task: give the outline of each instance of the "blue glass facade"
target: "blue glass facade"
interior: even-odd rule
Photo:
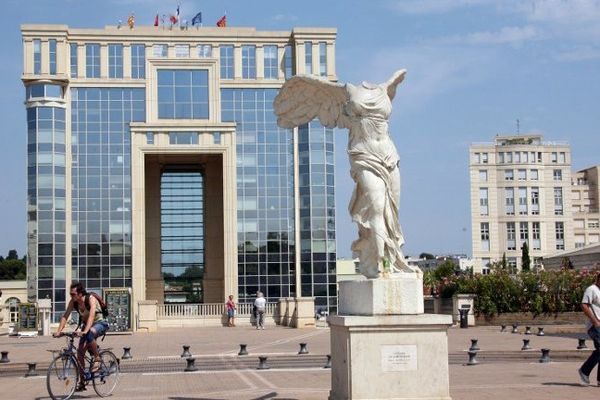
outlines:
[[[162,119],[207,119],[209,114],[208,83],[208,70],[172,70],[162,69],[158,71],[158,117]]]

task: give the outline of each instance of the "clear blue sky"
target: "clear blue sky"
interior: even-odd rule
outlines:
[[[197,11],[203,11],[204,25],[213,25],[226,10],[229,26],[253,26],[261,30],[287,30],[297,26],[337,27],[337,70],[340,81],[384,81],[395,69],[408,68],[408,74],[394,101],[391,131],[401,156],[402,186],[400,216],[406,239],[405,254],[456,252],[471,253],[468,159],[468,147],[471,142],[491,141],[495,134],[514,134],[518,117],[522,132],[537,132],[545,135],[546,140],[568,140],[572,147],[574,169],[600,164],[600,0],[387,0],[219,1],[206,1],[180,1],[182,18],[190,19]],[[22,68],[22,50],[19,26],[23,23],[58,23],[76,27],[103,27],[126,19],[130,12],[135,12],[137,24],[151,24],[157,11],[164,14],[175,11],[177,0],[4,0],[0,26],[1,47],[0,84],[3,94],[0,98],[1,141],[0,152],[0,255],[15,247],[23,255],[26,243],[26,142],[24,92],[20,79]],[[350,256],[349,244],[357,233],[346,212],[353,184],[348,175],[348,163],[345,152],[347,134],[340,130],[336,135],[337,169],[337,209],[338,255]]]

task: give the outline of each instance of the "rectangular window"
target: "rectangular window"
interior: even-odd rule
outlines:
[[[552,152],[551,155],[551,162],[553,163],[557,163],[558,161],[558,153],[556,152]]]
[[[154,133],[152,132],[147,132],[146,135],[146,144],[151,145],[155,144],[154,143]]]
[[[198,144],[198,132],[169,132],[169,144],[174,145],[193,145]]]
[[[531,214],[534,215],[539,215],[540,211],[539,200],[539,187],[533,187],[530,189],[531,197]]]
[[[525,181],[527,177],[526,170],[524,169],[519,169],[518,172],[518,180]]]
[[[521,187],[518,189],[519,193],[519,215],[527,215],[528,211],[527,206],[527,188],[525,187]]]
[[[481,250],[484,251],[489,251],[490,249],[490,242],[489,227],[489,223],[485,222],[487,223],[480,223]]]
[[[320,76],[327,76],[327,43],[325,42],[319,42],[319,72]]]
[[[100,44],[88,43],[86,46],[86,78],[100,78]]]
[[[234,47],[231,45],[224,45],[220,47],[220,69],[221,79],[234,79]]]
[[[160,58],[166,58],[168,55],[168,48],[167,44],[157,44],[153,45],[153,57]]]
[[[162,69],[158,71],[158,117],[161,119],[208,119],[209,115],[208,88],[208,70],[172,70]]]
[[[506,155],[506,161],[507,163],[511,163],[513,162],[512,153],[513,152],[507,152]]]
[[[510,181],[514,180],[514,171],[512,170],[505,170],[504,176],[506,181]]]
[[[277,46],[269,45],[264,47],[264,79],[278,79],[278,63],[277,54],[278,50]]]
[[[538,152],[537,155],[537,163],[542,163],[542,152]]]
[[[70,43],[70,76],[75,79],[78,75],[78,55],[77,51],[78,47],[77,43]]]
[[[504,164],[504,152],[500,152],[499,154],[498,152],[498,163],[502,164],[503,162]]]
[[[558,162],[563,164],[566,163],[566,153],[564,152],[560,152],[559,154],[559,158]]]
[[[514,207],[514,188],[505,188],[505,209],[506,215],[514,215],[515,212]]]
[[[554,169],[556,170],[553,170],[553,179],[556,181],[561,181],[562,179],[562,170],[558,169]]]
[[[511,251],[512,250],[516,250],[516,238],[515,223],[513,222],[507,222],[507,250]]]
[[[555,222],[555,230],[556,246],[556,250],[563,250],[565,249],[564,240],[564,223],[562,222]]]
[[[212,45],[208,44],[199,44],[197,47],[197,56],[200,58],[208,58],[212,57]]]
[[[520,153],[521,152],[515,152],[514,155],[514,161],[515,163],[519,163],[521,162]]]
[[[175,54],[176,58],[189,58],[190,53],[189,50],[189,45],[185,44],[178,44],[176,45],[175,46]]]
[[[482,182],[487,182],[488,178],[488,175],[487,170],[479,170],[479,181]]]
[[[563,203],[562,188],[558,187],[554,187],[554,214],[557,215],[563,215]]]
[[[480,188],[479,190],[480,204],[480,215],[482,216],[486,216],[489,214],[488,207],[488,189],[486,188]]]
[[[535,250],[541,250],[541,246],[540,227],[540,222],[532,222],[532,249]]]
[[[304,43],[305,55],[305,73],[308,74],[312,74],[312,42],[306,42]]]
[[[109,78],[123,78],[123,44],[108,44],[109,64]]]
[[[256,79],[256,46],[252,45],[241,45],[242,57],[242,79]]]
[[[534,169],[530,170],[530,179],[533,180],[538,180],[539,178],[539,174],[537,169]]]
[[[41,40],[39,39],[34,39],[33,42],[33,64],[34,68],[33,73],[36,74],[41,74]]]
[[[213,135],[213,144],[218,145],[222,144],[221,139],[221,133],[219,132],[213,132],[212,137]]]
[[[57,41],[54,39],[50,39],[48,43],[49,43],[49,74],[52,75],[56,75],[57,71]]]
[[[490,268],[491,262],[490,258],[482,258],[481,260],[482,274],[484,275],[488,275],[490,272]]]
[[[594,229],[595,228],[599,228],[600,226],[600,221],[597,219],[590,219],[588,222],[588,228]]]
[[[476,164],[480,164],[481,162],[481,153],[474,153],[474,163]]]
[[[515,271],[517,267],[517,258],[515,257],[508,257],[507,260],[507,264],[508,268],[512,271]]]
[[[522,247],[524,242],[528,242],[529,236],[528,222],[521,222],[519,223],[520,237],[520,247]]]
[[[145,79],[145,44],[131,44],[131,77],[134,79]]]
[[[488,153],[481,153],[481,160],[483,164],[487,164],[488,162]]]
[[[529,159],[531,163],[535,163],[536,161],[536,153],[534,152],[530,152],[530,154]]]
[[[521,158],[522,163],[528,163],[528,154],[527,152],[523,152]]]
[[[294,75],[294,66],[293,47],[288,45],[289,46],[285,46],[284,53],[284,72],[285,78],[286,80],[290,78]]]

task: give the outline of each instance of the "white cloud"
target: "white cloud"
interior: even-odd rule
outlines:
[[[540,39],[542,37],[538,29],[532,26],[517,27],[511,26],[504,27],[497,31],[487,31],[475,32],[464,35],[455,35],[436,40],[442,43],[454,44],[485,45],[510,44],[517,45],[530,40]]]
[[[520,8],[531,21],[537,21],[547,23],[555,23],[565,25],[572,25],[584,23],[596,23],[600,16],[600,0],[535,0],[530,2],[529,7],[526,2],[521,4]]]
[[[582,46],[569,51],[561,52],[554,54],[554,59],[558,61],[565,62],[576,62],[592,60],[600,59],[600,49],[589,46]]]
[[[298,17],[294,15],[288,14],[278,14],[272,17],[272,19],[275,21],[297,21],[298,19]]]
[[[439,14],[448,12],[467,7],[491,5],[495,2],[492,0],[398,0],[390,3],[391,8],[403,14]]]

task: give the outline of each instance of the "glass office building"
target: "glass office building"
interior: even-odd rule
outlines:
[[[259,289],[271,301],[286,297],[314,297],[317,309],[336,308],[334,169],[333,131],[315,122],[290,130],[278,128],[272,105],[281,85],[294,74],[313,74],[335,81],[335,29],[294,29],[290,31],[263,32],[250,28],[167,29],[160,27],[73,29],[63,25],[22,25],[28,142],[28,294],[30,299],[51,298],[55,320],[65,310],[68,286],[73,281],[82,281],[87,288],[98,292],[112,288],[128,289],[133,301],[156,300],[160,303],[220,303],[231,293],[242,302],[250,301]]]

